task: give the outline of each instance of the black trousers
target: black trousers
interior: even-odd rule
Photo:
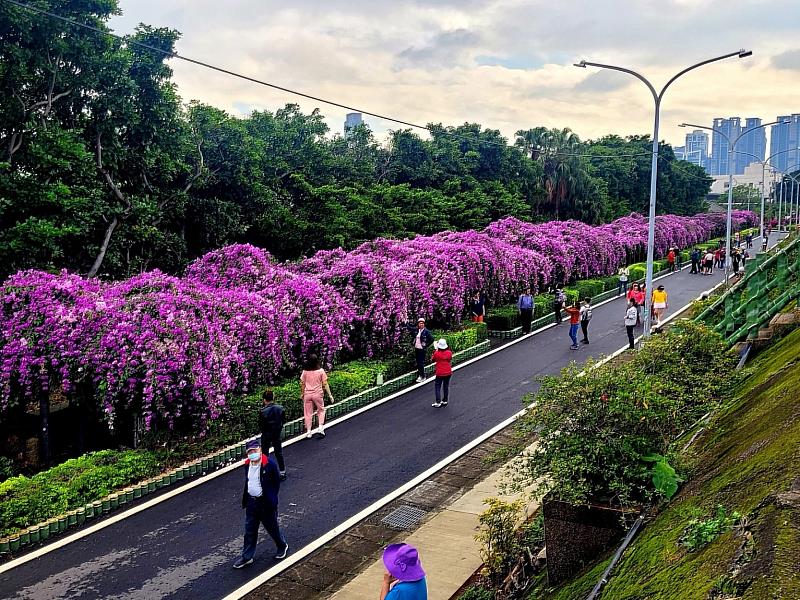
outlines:
[[[424,369],[425,365],[426,349],[419,349],[415,348],[415,357],[417,369],[418,376],[424,378],[425,374]]]
[[[277,515],[277,507],[270,506],[262,497],[258,498],[248,497],[246,507],[244,543],[242,557],[246,560],[253,558],[257,544],[259,528],[262,524],[275,543],[278,550],[282,550],[287,543],[280,530]]]
[[[530,333],[531,329],[531,325],[533,314],[533,309],[520,309],[520,313],[522,325],[522,330],[524,334]]]
[[[563,321],[562,320],[562,316],[561,307],[559,304],[558,308],[554,307],[554,311],[555,323],[558,324]]]
[[[267,453],[270,446],[274,448],[274,454],[280,471],[282,474],[285,470],[284,458],[282,450],[281,431],[275,432],[262,432],[261,439],[261,447],[265,454]]]
[[[634,336],[634,325],[626,325],[626,329],[629,343],[629,349],[634,349],[635,345]]]
[[[580,323],[583,336],[583,341],[588,343],[588,329],[589,321],[582,320]]]
[[[698,261],[694,260],[692,260],[692,264],[690,274],[697,274],[698,272]]]

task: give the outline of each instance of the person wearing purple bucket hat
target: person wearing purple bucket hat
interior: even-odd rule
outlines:
[[[407,543],[400,543],[387,546],[383,554],[383,562],[386,568],[381,589],[380,600],[427,600],[427,588],[425,574],[420,562],[417,549]]]

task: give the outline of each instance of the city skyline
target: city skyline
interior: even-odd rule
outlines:
[[[618,0],[602,2],[576,1],[543,9],[538,2],[517,0],[491,2],[480,0],[395,3],[377,1],[366,13],[356,2],[302,0],[289,6],[272,1],[235,0],[221,15],[210,0],[162,2],[122,0],[123,15],[111,23],[119,33],[130,33],[139,22],[181,30],[178,52],[321,97],[417,123],[440,122],[452,126],[474,121],[512,138],[517,130],[538,126],[571,128],[583,139],[595,139],[607,134],[652,134],[652,99],[644,86],[625,74],[577,69],[571,65],[584,58],[635,68],[659,86],[687,65],[745,46],[755,52],[751,58],[709,65],[680,79],[667,93],[663,107],[660,137],[677,147],[683,143],[682,121],[708,123],[719,114],[786,114],[795,110],[796,88],[792,88],[800,66],[795,32],[785,15],[794,7],[788,0],[780,0],[767,12],[749,2],[731,2],[721,12],[712,0],[674,0],[666,3],[670,19],[663,18],[664,10]],[[297,102],[305,112],[320,108],[332,131],[340,131],[347,109],[336,109],[171,60],[179,93],[185,101],[196,99],[240,115]],[[402,126],[375,119],[369,122],[379,139]],[[707,22],[715,22],[715,36],[706,35]],[[674,39],[692,39],[692,44],[674,44]]]

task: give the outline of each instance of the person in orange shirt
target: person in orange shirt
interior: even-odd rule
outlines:
[[[565,308],[570,320],[570,326],[569,335],[572,341],[572,349],[577,351],[578,347],[577,332],[580,325],[580,307],[578,302],[576,301],[573,306]]]

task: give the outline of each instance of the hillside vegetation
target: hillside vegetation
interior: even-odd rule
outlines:
[[[800,329],[760,355],[748,369],[748,374],[728,405],[708,423],[683,457],[691,476],[678,495],[642,531],[621,560],[601,597],[607,599],[675,600],[680,599],[722,599],[763,600],[769,598],[800,599],[800,369]],[[562,599],[585,598],[608,563],[607,557],[579,579],[547,596]]]

